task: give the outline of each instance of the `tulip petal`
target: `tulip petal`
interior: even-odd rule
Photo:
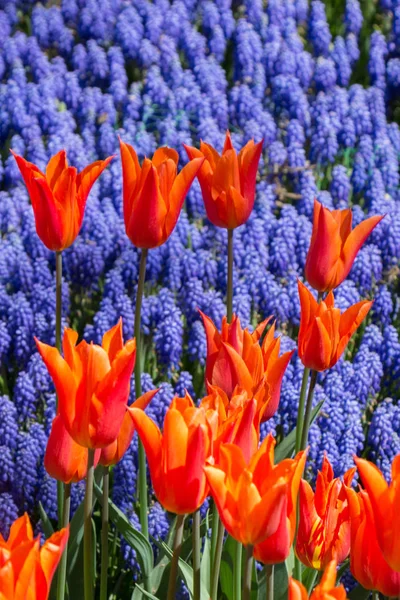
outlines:
[[[31,191],[30,195],[34,211],[36,230],[38,235],[43,242],[50,250],[59,251],[64,249],[63,220],[60,208],[56,207],[55,199],[52,192],[49,187],[47,181],[43,178],[33,177],[31,184]]]
[[[68,167],[67,159],[65,150],[61,150],[55,155],[51,157],[47,165],[46,170],[46,179],[51,190],[53,190],[56,182],[60,176],[63,171]]]
[[[122,319],[120,318],[117,324],[109,330],[104,333],[102,340],[102,347],[107,353],[109,357],[110,363],[112,363],[118,353],[124,347],[123,338],[122,323]]]
[[[250,393],[252,390],[253,380],[247,367],[241,356],[228,344],[222,343],[217,357],[215,361],[212,377],[212,383],[225,391],[229,397],[237,385],[243,388]]]
[[[197,175],[204,162],[204,158],[195,158],[185,165],[176,177],[169,195],[169,209],[165,223],[165,233],[167,238],[170,236],[176,225],[182,208],[183,203],[194,179]]]
[[[366,219],[357,225],[351,232],[344,243],[342,252],[343,258],[343,266],[340,275],[340,280],[342,281],[346,278],[350,271],[356,256],[361,247],[374,229],[386,215],[376,215]]]
[[[78,204],[80,212],[83,216],[84,207],[92,187],[98,178],[114,158],[114,156],[110,156],[103,160],[99,160],[92,163],[87,166],[78,174],[76,183],[78,199]]]
[[[7,546],[12,550],[20,545],[25,542],[29,542],[33,541],[33,532],[29,517],[26,512],[24,515],[17,519],[11,526],[9,536],[7,542]]]
[[[165,146],[157,148],[153,155],[152,160],[153,165],[156,167],[160,166],[164,162],[171,160],[177,167],[179,159],[179,153],[174,149]]]
[[[119,139],[122,166],[123,184],[123,194],[124,216],[125,225],[127,228],[132,216],[133,202],[140,184],[141,168],[135,151],[132,146]]]
[[[157,425],[146,415],[144,411],[138,408],[128,407],[128,411],[133,421],[138,434],[145,449],[149,465],[153,486],[158,488],[162,466],[162,443],[163,439],[160,431]]]
[[[255,144],[251,139],[241,150],[238,156],[241,186],[240,187],[242,196],[245,198],[247,207],[248,215],[249,215],[253,207],[255,194],[256,182],[259,162],[262,152],[263,140]]]

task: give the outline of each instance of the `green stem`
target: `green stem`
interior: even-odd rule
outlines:
[[[109,519],[109,467],[103,467],[103,484],[102,521],[101,544],[101,569],[100,592],[100,600],[107,600],[108,561],[108,541]]]
[[[144,288],[146,269],[146,262],[148,250],[143,248],[141,253],[138,284],[136,297],[135,318],[136,357],[135,366],[135,394],[138,399],[141,395],[141,383],[142,355],[141,332],[141,311]],[[143,445],[139,438],[138,448],[139,470],[139,498],[141,533],[148,539],[148,513],[147,483],[146,462],[146,457]]]
[[[56,347],[61,354],[61,335],[62,313],[62,255],[61,251],[56,251],[55,255],[56,265],[56,324],[55,333]],[[63,507],[64,489],[63,483],[61,481],[57,481],[57,496],[58,518],[58,528],[60,529],[62,526],[64,511]],[[56,395],[56,414],[58,410],[58,398]]]
[[[243,548],[241,543],[235,540],[235,550],[233,568],[234,600],[241,600],[241,591],[242,583],[241,579],[242,571],[242,548]]]
[[[200,537],[200,512],[198,509],[193,516],[193,532],[192,536],[193,540],[193,600],[200,600],[201,588],[201,551],[200,546],[201,542]]]
[[[233,229],[228,229],[228,259],[227,282],[227,318],[229,324],[232,320],[233,310]]]
[[[219,519],[217,538],[214,557],[214,562],[212,579],[211,584],[211,600],[217,600],[218,587],[220,567],[225,529],[220,520]]]
[[[86,489],[84,503],[84,600],[93,600],[94,583],[93,562],[92,533],[92,518],[93,496],[94,466],[94,450],[88,448],[88,462],[86,482]]]
[[[58,571],[57,585],[56,598],[58,600],[64,600],[65,595],[66,583],[67,558],[68,552],[68,541],[62,555],[59,566]],[[68,527],[70,516],[70,500],[71,484],[64,484],[64,492],[63,511],[62,528]]]
[[[250,600],[251,596],[252,569],[253,563],[253,546],[250,545],[246,547],[245,566],[243,586],[243,600]]]
[[[375,600],[380,600],[379,593],[380,592],[374,591],[373,591],[372,595],[372,599]]]
[[[167,600],[175,600],[175,596],[176,584],[178,572],[179,558],[181,550],[182,544],[184,524],[185,515],[177,515],[174,538],[173,549],[173,555],[171,563],[168,589]]]
[[[211,558],[210,562],[211,572],[211,578],[212,580],[213,567],[217,540],[219,525],[219,516],[217,508],[211,497],[210,499],[210,504],[212,512],[212,520],[211,543]]]
[[[266,596],[267,600],[273,600],[274,596],[274,565],[265,565],[266,585]]]
[[[297,420],[296,434],[295,455],[300,451],[303,425],[306,396],[308,382],[310,370],[309,368],[305,368],[303,374],[300,396],[298,411]]]
[[[311,376],[306,405],[302,434],[301,440],[301,444],[300,449],[303,450],[306,448],[308,441],[308,437],[311,417],[313,396],[318,372],[316,371],[311,371]]]

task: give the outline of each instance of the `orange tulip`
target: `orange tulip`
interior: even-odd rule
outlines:
[[[384,216],[373,216],[363,221],[352,230],[352,213],[350,209],[338,210],[331,211],[315,200],[314,205],[313,230],[305,267],[305,277],[312,287],[320,292],[324,292],[332,290],[339,286],[348,275],[358,252],[372,231]]]
[[[164,427],[162,435],[156,424],[140,408],[128,408],[138,434],[144,446],[149,464],[151,478],[155,494],[161,505],[168,511],[178,514],[185,514],[194,512],[200,507],[208,494],[208,487],[203,468],[207,459],[212,455],[212,443],[217,424],[217,415],[214,411],[207,417],[205,408],[196,408],[188,393],[184,398],[174,397],[164,419]]]
[[[199,179],[208,219],[216,226],[231,229],[235,228],[246,222],[250,215],[254,205],[256,181],[258,166],[262,150],[262,141],[256,144],[251,140],[244,146],[238,155],[233,147],[229,131],[227,131],[222,156],[211,145],[201,141],[199,150],[193,147],[184,145],[186,151],[190,159],[206,158],[198,174]]]
[[[11,151],[16,161],[29,193],[34,213],[37,234],[48,249],[55,251],[61,251],[67,248],[73,243],[80,231],[83,219],[87,198],[94,183],[113,158],[112,156],[102,161],[97,161],[87,166],[79,175],[76,168],[68,166],[65,150],[61,150],[48,161],[45,174],[41,172],[37,166]]]
[[[333,479],[333,471],[328,458],[324,456],[322,470],[318,473],[317,478],[315,495],[308,483],[303,479],[300,484],[299,507],[299,522],[296,545],[296,553],[299,558],[306,566],[321,570],[325,568],[331,560],[335,559],[339,563],[343,562],[348,556],[350,548],[350,521],[348,501],[344,485],[339,478]],[[356,469],[350,469],[343,478],[346,485],[350,485]]]
[[[134,245],[141,248],[153,248],[165,243],[173,231],[178,220],[183,203],[192,183],[205,159],[199,158],[192,160],[177,174],[179,155],[175,150],[167,147],[158,148],[155,152],[152,159],[145,158],[141,168],[136,153],[132,146],[120,141],[120,147],[122,164],[124,216],[126,233]]]
[[[302,282],[298,281],[298,286],[301,308],[301,316],[298,340],[298,354],[304,366],[317,371],[322,371],[332,368],[341,357],[350,339],[367,315],[372,305],[372,301],[361,301],[350,307],[341,315],[340,309],[334,307],[334,297],[331,291],[325,300],[318,303],[312,294]]]
[[[117,439],[108,446],[101,449],[99,463],[104,467],[115,465],[122,459],[132,440],[135,430],[133,421],[128,411],[126,411],[122,423]],[[131,404],[131,408],[138,408],[145,410],[149,403],[159,390],[155,389],[147,392],[140,397]]]
[[[270,434],[265,439],[256,453],[246,462],[242,449],[234,444],[225,444],[221,446],[219,454],[219,462],[217,466],[205,466],[205,470],[212,494],[222,522],[229,534],[245,546],[253,546],[262,542],[277,532],[283,517],[287,512],[287,506],[288,498],[287,489],[292,478],[293,471],[297,468],[298,462],[302,460],[303,453],[294,458],[274,466],[274,454],[275,440]]]
[[[346,592],[343,584],[336,587],[337,569],[337,564],[335,559],[328,564],[320,582],[311,594],[310,600],[346,600]],[[308,600],[308,594],[303,584],[291,578],[289,580],[289,600]]]
[[[400,573],[391,569],[387,563],[379,547],[376,526],[370,499],[367,492],[363,490],[357,493],[349,487],[347,491],[350,509],[351,529],[350,569],[354,577],[365,589],[377,591],[389,597],[400,597]]]
[[[0,599],[5,600],[47,600],[50,590],[51,581],[68,539],[69,532],[67,528],[55,533],[41,546],[39,535],[35,540],[28,515],[26,514],[14,522],[11,527],[9,536],[6,542],[0,534]]]
[[[281,469],[281,476],[287,480],[286,501],[286,510],[281,515],[281,519],[277,531],[273,535],[254,547],[254,558],[264,564],[270,565],[284,562],[289,555],[296,531],[297,509],[297,501],[299,488],[306,461],[306,452],[300,452],[294,460],[290,459],[286,459],[280,462],[276,469]]]
[[[392,465],[392,480],[389,486],[380,470],[372,463],[363,459],[355,458],[356,464],[361,477],[362,482],[368,494],[372,507],[376,528],[377,537],[379,545],[384,557],[391,569],[400,572],[400,458],[400,454],[394,458]]]
[[[249,398],[245,390],[236,389],[230,401],[223,390],[215,386],[209,386],[209,394],[201,400],[200,407],[205,409],[207,414],[211,420],[215,411],[218,416],[218,428],[216,432],[213,447],[213,455],[214,459],[218,464],[219,458],[219,450],[222,444],[229,443],[233,443],[241,448],[246,462],[249,462],[250,458],[257,450],[259,443],[259,415],[257,412],[257,401],[253,398]]]
[[[65,329],[63,340],[64,359],[57,349],[36,340],[38,349],[55,385],[58,398],[60,415],[68,432],[76,443],[86,448],[102,448],[114,442],[118,436],[127,407],[130,385],[130,378],[135,364],[136,344],[135,339],[129,340],[124,346],[122,335],[122,320],[118,324],[104,334],[101,346],[82,341],[76,346],[78,334],[71,329]]]
[[[257,401],[258,411],[262,411],[262,421],[266,421],[274,415],[278,407],[283,376],[293,352],[287,352],[279,357],[280,338],[274,338],[275,328],[274,323],[265,336],[261,347],[259,341],[270,318],[266,319],[251,333],[246,329],[242,329],[239,318],[234,315],[230,324],[223,318],[220,333],[210,318],[200,312],[205,327],[207,343],[206,380],[209,384],[220,387],[230,398],[237,386],[245,390],[250,397],[254,395]]]
[[[57,415],[53,421],[51,430],[46,449],[44,460],[44,465],[50,476],[66,484],[78,482],[86,477],[87,472],[88,452],[86,448],[76,443],[67,431],[60,415]],[[95,450],[94,467],[98,464],[100,456],[100,450]]]

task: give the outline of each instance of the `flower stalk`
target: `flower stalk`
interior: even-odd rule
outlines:
[[[253,546],[251,545],[246,546],[245,565],[244,577],[243,588],[243,600],[250,600],[251,596],[252,567],[253,565]],[[270,600],[269,596],[267,600]]]
[[[84,600],[93,600],[94,583],[93,562],[92,519],[93,495],[94,469],[94,450],[88,448],[88,462],[86,482],[86,489],[84,503]]]
[[[201,588],[201,550],[200,527],[200,510],[197,510],[193,515],[193,536],[192,534],[193,542],[193,600],[200,600]]]
[[[57,600],[64,600],[65,595],[66,583],[66,576],[68,552],[68,539],[64,548],[59,565],[58,571],[57,586],[56,596]],[[63,511],[62,528],[66,528],[68,526],[70,517],[70,502],[71,484],[65,484],[64,486]]]
[[[178,572],[179,560],[182,545],[185,515],[177,515],[174,538],[173,549],[173,554],[171,564],[168,589],[167,600],[175,600],[176,594],[176,585]]]
[[[100,591],[100,600],[107,600],[108,560],[108,542],[109,520],[109,508],[108,504],[109,498],[109,466],[103,468],[103,485],[102,494],[103,498],[102,505],[102,521],[101,544],[101,568]]]

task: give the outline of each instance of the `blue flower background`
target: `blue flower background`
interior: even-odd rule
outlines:
[[[10,147],[43,169],[50,155],[66,147],[70,163],[81,169],[93,160],[118,153],[118,136],[133,145],[141,158],[165,144],[177,148],[183,165],[187,159],[182,143],[198,145],[200,137],[221,149],[227,127],[237,150],[251,138],[264,141],[254,210],[249,220],[234,233],[234,308],[244,325],[251,327],[270,314],[275,316],[285,350],[294,348],[299,318],[297,278],[302,276],[311,233],[314,197],[331,209],[352,207],[354,224],[373,214],[386,214],[357,256],[349,277],[336,292],[337,304],[343,309],[365,297],[376,299],[366,325],[335,368],[319,379],[314,402],[325,401],[322,413],[311,429],[310,468],[313,477],[326,451],[338,476],[351,467],[353,453],[373,458],[389,479],[391,459],[400,451],[400,350],[399,329],[400,203],[399,176],[400,134],[400,0],[380,0],[379,6],[369,2],[363,15],[358,0],[345,0],[339,13],[319,0],[269,0],[266,10],[262,0],[64,0],[40,4],[26,0],[0,0],[0,533],[7,535],[10,523],[26,509],[39,522],[38,501],[52,519],[56,516],[56,483],[44,472],[43,457],[55,406],[54,388],[36,350],[33,335],[48,343],[55,343],[55,260],[36,235],[32,209]],[[173,393],[202,394],[206,345],[198,307],[218,323],[225,312],[226,262],[226,231],[214,228],[206,219],[199,184],[194,182],[175,231],[167,243],[149,253],[143,316],[146,351],[144,390],[162,386],[147,411],[160,426]],[[122,316],[125,337],[132,337],[139,254],[126,237],[122,213],[122,166],[118,155],[91,191],[80,236],[63,255],[63,321],[88,340],[100,341],[103,333]],[[295,353],[284,378],[279,412],[262,429],[283,436],[294,428],[303,368]],[[113,500],[136,522],[137,440],[113,472]],[[165,537],[169,522],[157,502],[150,509],[150,530],[155,537]],[[72,485],[73,510],[83,498],[82,484]],[[121,541],[125,563],[135,568],[134,552]]]

